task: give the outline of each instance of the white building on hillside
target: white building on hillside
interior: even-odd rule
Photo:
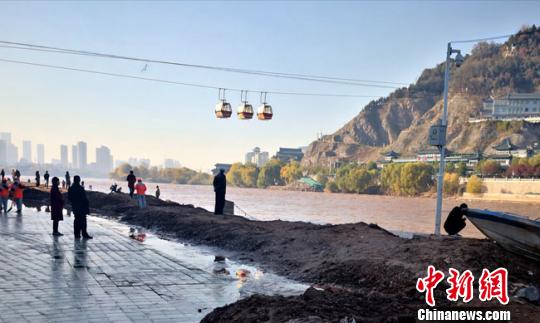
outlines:
[[[483,103],[483,111],[487,116],[499,119],[510,118],[517,118],[540,117],[540,93],[514,93],[498,99],[494,99]]]

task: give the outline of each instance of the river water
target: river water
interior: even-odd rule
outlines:
[[[252,189],[227,187],[227,199],[232,201],[240,208],[234,212],[239,215],[244,215],[243,211],[249,216],[262,221],[274,220],[301,221],[336,224],[360,222],[375,223],[387,230],[422,233],[432,233],[434,229],[435,198],[416,197],[412,198],[375,195],[319,193],[311,192],[283,191],[263,189]],[[161,198],[205,208],[213,211],[214,201],[214,194],[211,186],[207,186],[167,184],[159,184],[161,191]],[[539,217],[540,209],[538,204],[497,201],[470,201],[452,198],[443,200],[443,221],[452,207],[464,202],[473,208],[488,209],[509,212],[535,218]],[[94,190],[108,192],[112,181],[107,179],[86,179],[87,190],[91,184]],[[484,237],[470,222],[466,226],[461,235],[473,237]],[[147,182],[148,194],[154,194],[156,184]],[[119,183],[123,190],[127,192],[127,184]]]

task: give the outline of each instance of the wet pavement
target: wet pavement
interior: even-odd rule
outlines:
[[[233,302],[250,294],[249,284],[243,287],[245,282],[233,279],[234,272],[229,275],[220,275],[212,273],[211,255],[199,254],[196,249],[187,249],[180,244],[153,238],[151,243],[142,243],[129,238],[125,233],[130,229],[120,223],[89,217],[89,233],[95,236],[93,240],[74,240],[72,233],[72,218],[68,217],[60,224],[60,231],[66,235],[58,238],[51,235],[52,222],[48,213],[25,209],[21,217],[11,213],[0,217],[0,322],[38,322],[42,321],[65,322],[167,322],[197,322],[214,308]],[[276,282],[267,278],[261,279],[262,285],[255,284],[250,287],[264,293],[264,286],[270,285],[276,287]],[[287,292],[300,293],[304,286],[294,286]],[[252,281],[259,280],[255,274]],[[288,282],[277,283],[287,286]]]

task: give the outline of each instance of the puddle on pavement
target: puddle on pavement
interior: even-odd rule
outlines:
[[[148,247],[174,258],[191,267],[200,269],[230,282],[230,287],[237,291],[241,298],[249,296],[253,294],[280,295],[288,296],[302,294],[310,285],[299,283],[278,275],[264,271],[257,267],[251,265],[247,265],[227,259],[225,262],[215,262],[216,251],[210,248],[201,246],[195,246],[176,241],[162,239],[151,232],[145,231],[146,236],[143,242],[133,240],[133,243],[141,243]],[[91,217],[92,221],[128,237],[130,233],[130,226],[116,221],[95,217]]]

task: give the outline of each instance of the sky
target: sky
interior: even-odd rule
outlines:
[[[447,41],[511,34],[527,24],[540,24],[540,2],[349,2],[326,1],[264,2],[161,2],[149,1],[89,2],[0,2],[0,40],[28,43],[196,64],[396,82],[408,84],[414,82],[422,70],[444,61]],[[257,146],[273,155],[281,147],[306,146],[317,138],[317,133],[331,134],[360,112],[371,99],[366,97],[311,97],[268,94],[267,100],[274,110],[274,119],[270,121],[228,119],[219,121],[213,114],[218,98],[218,90],[174,85],[0,62],[0,132],[10,131],[21,155],[21,140],[31,140],[34,144],[45,143],[45,159],[59,158],[61,144],[71,145],[81,140],[88,142],[90,162],[94,160],[96,147],[103,145],[110,147],[115,159],[125,160],[130,157],[149,158],[153,164],[161,164],[164,158],[173,158],[190,168],[207,172],[215,163],[243,161],[245,153]],[[378,97],[388,95],[392,89],[282,79],[162,65],[137,62],[0,48],[0,59],[18,60],[222,87],[266,91],[348,94]],[[240,93],[225,92],[235,111],[240,101]],[[260,103],[259,92],[248,92],[248,99],[256,108]]]

